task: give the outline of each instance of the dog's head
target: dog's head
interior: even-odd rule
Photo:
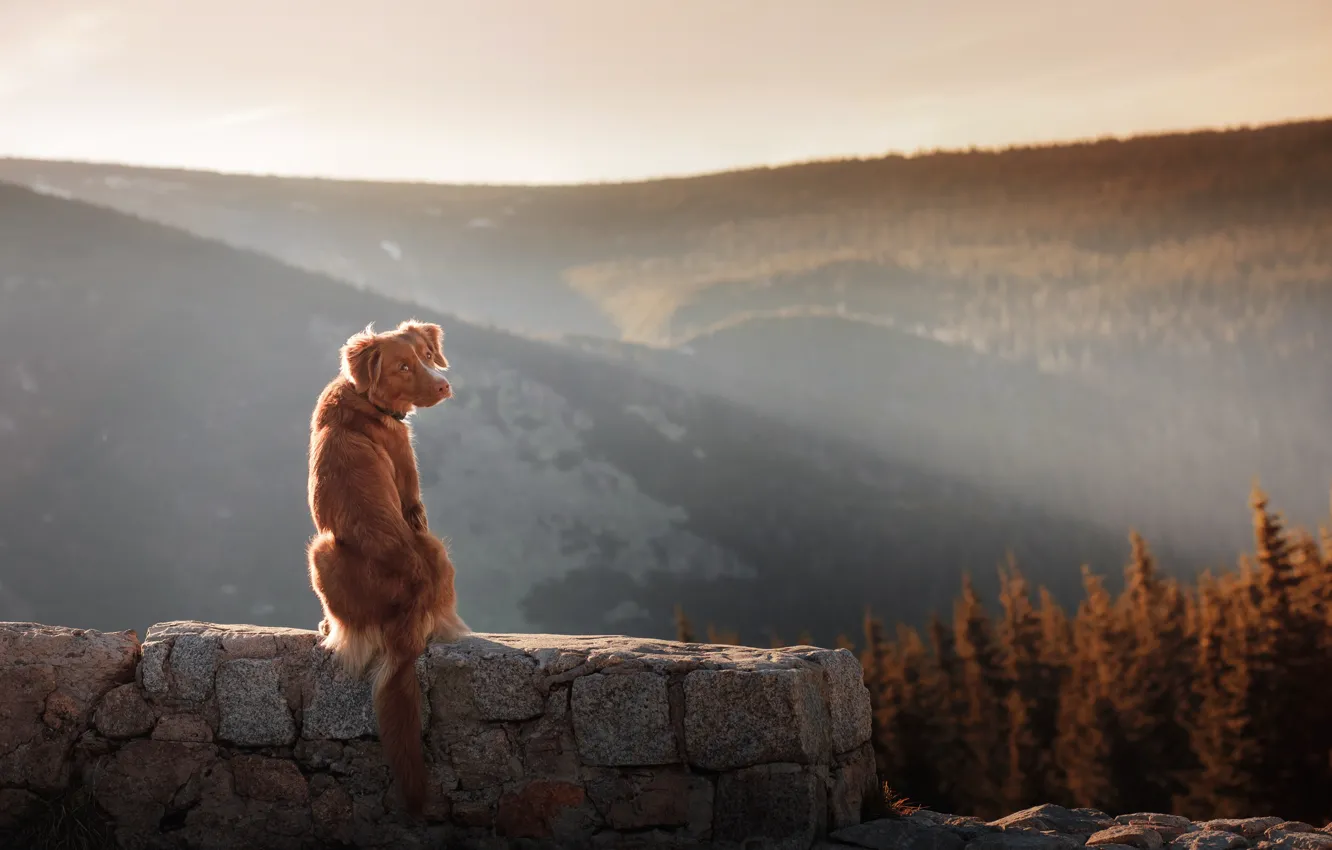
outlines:
[[[452,396],[452,389],[444,373],[447,363],[438,344],[442,339],[442,331],[437,325],[412,323],[412,327],[401,327],[393,332],[375,333],[369,328],[351,337],[341,349],[341,370],[344,377],[373,403],[388,411],[405,414],[418,407],[430,407]]]
[[[434,365],[444,370],[449,369],[449,363],[443,352],[443,341],[444,333],[438,324],[420,322],[414,319],[410,319],[398,325],[397,332],[410,338],[421,353],[423,361]]]

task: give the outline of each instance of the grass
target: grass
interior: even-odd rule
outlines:
[[[34,806],[34,810],[24,824],[12,832],[0,832],[0,846],[22,848],[26,850],[113,850],[118,846],[111,823],[95,802],[89,789],[80,786],[54,799],[42,800]]]
[[[923,806],[912,801],[894,791],[887,782],[881,782],[879,794],[868,797],[864,802],[862,814],[862,821],[903,818],[922,810]]]

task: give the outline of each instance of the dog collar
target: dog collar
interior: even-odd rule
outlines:
[[[406,413],[401,413],[389,410],[372,402],[371,403],[379,412],[400,422],[404,421],[407,415]]]

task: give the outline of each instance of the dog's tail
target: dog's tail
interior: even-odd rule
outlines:
[[[421,738],[422,730],[420,708],[422,694],[415,668],[416,660],[425,647],[417,649],[413,641],[389,640],[386,652],[378,659],[373,681],[374,702],[385,759],[398,783],[409,813],[417,817],[422,813],[428,794],[428,778]]]

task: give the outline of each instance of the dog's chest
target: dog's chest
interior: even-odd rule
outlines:
[[[386,448],[391,462],[393,466],[394,478],[400,493],[407,494],[415,491],[417,476],[414,451],[411,442],[410,433],[406,428],[396,429]]]

